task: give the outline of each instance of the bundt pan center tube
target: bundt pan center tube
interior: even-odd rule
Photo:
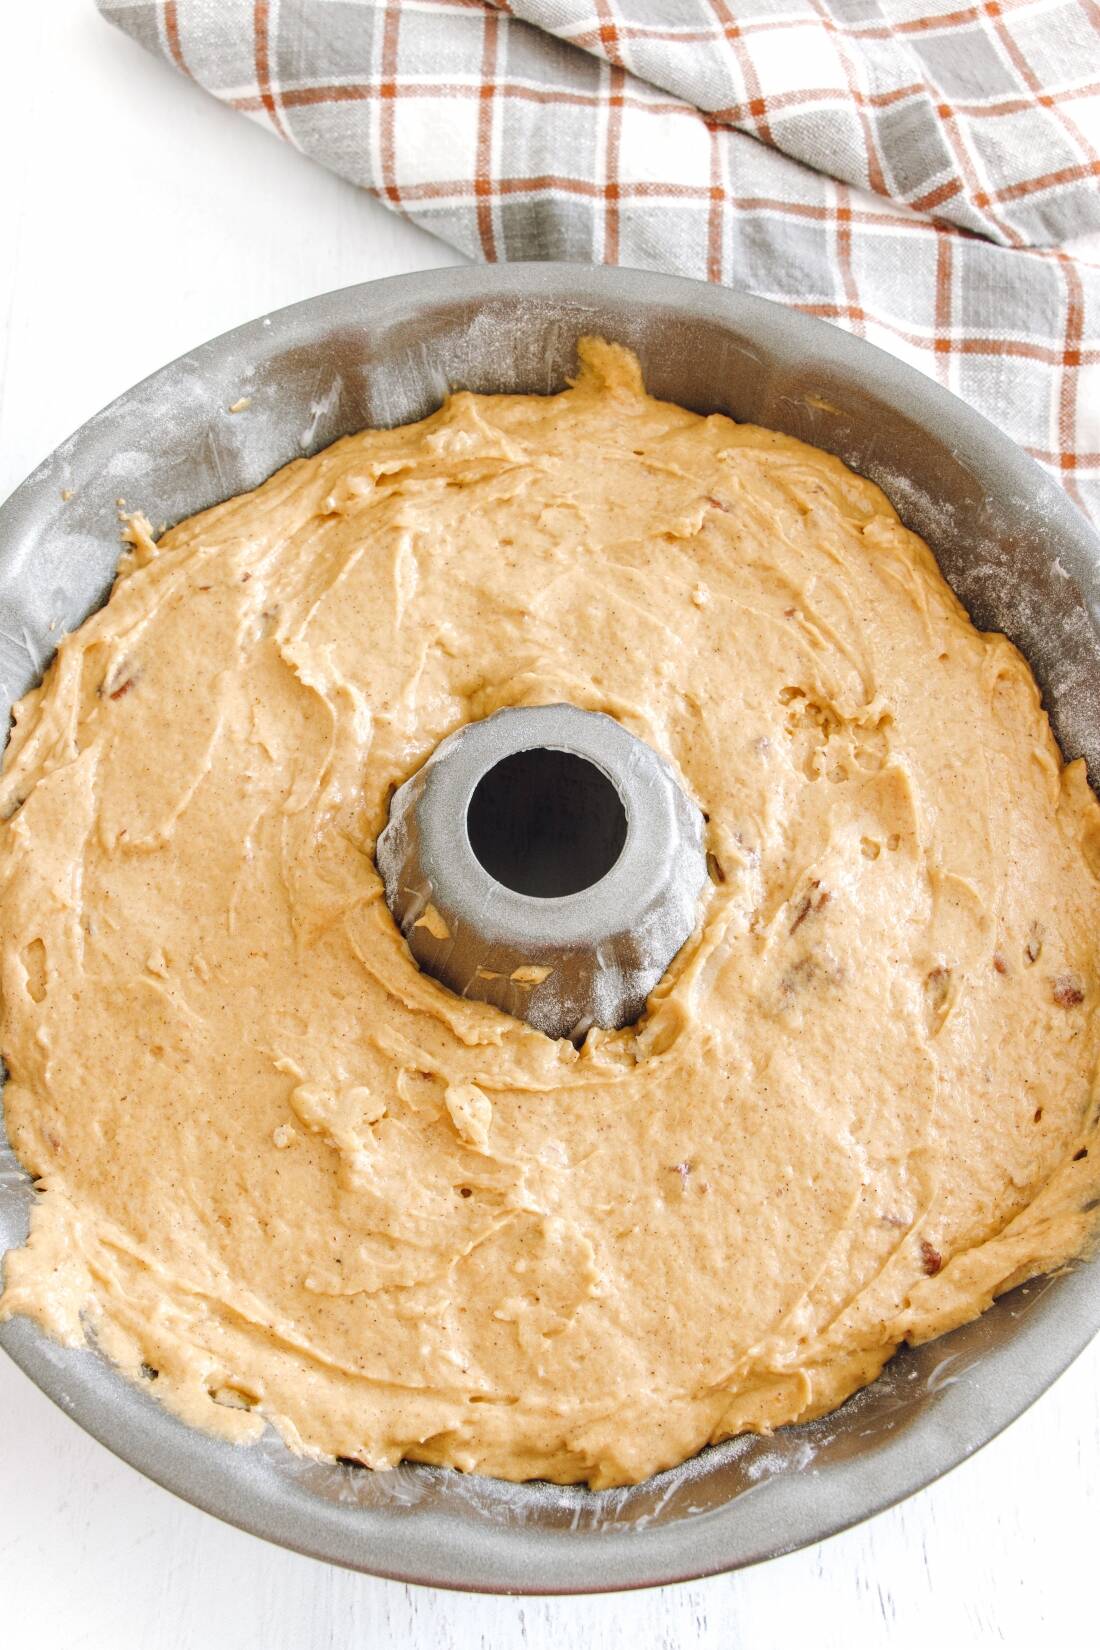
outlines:
[[[376,855],[389,906],[419,966],[458,994],[492,1003],[551,1037],[582,1041],[592,1024],[613,1029],[631,1024],[694,926],[696,901],[706,876],[702,814],[684,795],[665,760],[610,717],[563,704],[505,710],[451,734],[394,797]]]
[[[432,413],[449,391],[545,393],[561,389],[574,370],[577,337],[596,333],[637,351],[650,392],[701,412],[720,411],[813,442],[881,485],[908,525],[923,536],[979,628],[1007,632],[1033,667],[1064,754],[1100,771],[1100,567],[1095,536],[1062,492],[1006,437],[928,378],[839,329],[738,292],[636,271],[544,264],[446,270],[376,282],[309,300],[205,344],[129,391],[65,442],[0,510],[0,675],[10,704],[39,679],[62,631],[75,629],[108,595],[119,557],[117,497],[170,523],[259,484],[281,465],[368,426],[397,425]],[[634,1488],[600,1492],[546,1484],[511,1484],[418,1465],[378,1473],[292,1455],[274,1436],[242,1448],[187,1427],[94,1351],[61,1347],[24,1317],[0,1325],[0,1344],[53,1400],[123,1459],[198,1506],[287,1547],[377,1574],[444,1586],[539,1593],[610,1590],[669,1582],[745,1565],[821,1539],[899,1500],[970,1456],[1043,1392],[1100,1327],[1100,1267],[1092,1260],[1009,1293],[982,1317],[939,1341],[900,1351],[873,1385],[826,1418],[765,1437],[743,1436]],[[522,789],[514,771],[494,772],[459,824],[486,873],[508,889],[518,840],[491,821]],[[0,1154],[0,1251],[24,1243],[34,1191],[12,1153]],[[597,821],[587,872],[614,853],[623,822],[598,785],[573,774]],[[579,893],[550,883],[517,892],[546,909]],[[226,411],[248,397],[247,414]]]

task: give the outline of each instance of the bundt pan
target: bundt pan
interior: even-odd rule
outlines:
[[[452,386],[479,391],[555,392],[572,372],[577,335],[599,333],[637,350],[651,391],[702,412],[721,410],[819,444],[883,487],[908,525],[926,538],[978,627],[1005,631],[1031,661],[1066,757],[1087,756],[1094,780],[1100,769],[1100,544],[1064,495],[1020,450],[954,396],[864,341],[769,302],[702,284],[639,272],[543,264],[440,271],[366,284],[309,300],[228,333],[157,372],[90,421],[37,470],[0,511],[0,678],[8,704],[39,678],[62,629],[72,629],[107,596],[119,551],[117,499],[145,510],[155,523],[174,521],[259,483],[281,464],[368,425],[396,425],[432,412]],[[721,1445],[637,1487],[598,1493],[537,1483],[517,1485],[411,1464],[386,1474],[294,1457],[274,1436],[241,1448],[187,1428],[91,1350],[63,1350],[24,1318],[0,1326],[0,1343],[45,1393],[118,1456],[197,1506],[286,1547],[379,1575],[456,1588],[527,1592],[615,1590],[701,1576],[782,1554],[847,1527],[924,1486],[984,1445],[1044,1391],[1100,1327],[1100,1260],[1017,1289],[976,1322],[918,1350],[902,1349],[875,1383],[823,1420]],[[10,1153],[0,1150],[0,1252],[23,1241],[33,1192]]]

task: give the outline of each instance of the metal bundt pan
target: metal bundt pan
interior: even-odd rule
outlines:
[[[27,480],[0,512],[0,676],[8,704],[38,678],[62,628],[72,629],[107,595],[119,549],[116,499],[144,509],[155,524],[174,521],[258,483],[282,463],[368,425],[401,423],[432,411],[452,385],[479,391],[556,391],[573,369],[577,334],[598,332],[637,350],[651,391],[701,411],[723,410],[817,443],[882,484],[908,524],[925,536],[978,626],[1006,631],[1032,663],[1066,756],[1085,755],[1100,774],[1100,547],[1081,516],[1029,458],[960,401],[890,356],[824,323],[735,292],[648,273],[548,264],[435,272],[380,281],[315,298],[226,334],[156,373],[87,423]],[[700,1576],[781,1554],[845,1528],[927,1484],[985,1444],[1044,1391],[1100,1327],[1100,1261],[1015,1290],[978,1321],[916,1351],[903,1350],[876,1383],[826,1419],[763,1439],[740,1438],[633,1489],[599,1493],[539,1484],[517,1486],[417,1465],[382,1474],[295,1458],[275,1438],[239,1448],[187,1428],[93,1352],[63,1349],[21,1318],[0,1327],[0,1344],[50,1397],[117,1455],[199,1507],[287,1547],[376,1574],[450,1587],[527,1592],[606,1591]],[[0,1252],[23,1241],[32,1192],[10,1153],[0,1150]],[[252,398],[247,412],[227,414],[240,397]]]

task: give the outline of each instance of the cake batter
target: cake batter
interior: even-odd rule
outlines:
[[[1027,664],[1003,637],[980,634],[880,491],[829,456],[785,436],[650,400],[627,351],[587,339],[576,386],[556,397],[456,395],[420,425],[355,435],[153,540],[138,518],[109,604],[63,642],[44,682],[19,705],[0,787],[0,916],[5,1117],[16,1152],[38,1181],[30,1241],[6,1261],[0,1314],[26,1313],[65,1342],[94,1341],[187,1420],[245,1440],[271,1422],[293,1449],[385,1467],[407,1458],[512,1478],[626,1484],[683,1460],[709,1441],[823,1414],[877,1374],[900,1342],[925,1340],[977,1315],[1003,1290],[1080,1252],[1096,1217],[1100,813],[1080,761],[1063,768]],[[392,793],[452,730],[505,706],[564,702],[612,715],[667,758],[707,816],[710,880],[697,927],[634,1027],[560,1043],[419,973],[389,915],[372,855]]]

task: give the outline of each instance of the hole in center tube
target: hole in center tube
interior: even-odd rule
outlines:
[[[560,749],[534,748],[504,758],[484,775],[473,792],[467,812],[467,834],[475,856],[489,875],[512,891],[542,899],[574,895],[595,885],[611,870],[621,854],[627,835],[627,815],[617,790],[601,769],[584,758]]]

